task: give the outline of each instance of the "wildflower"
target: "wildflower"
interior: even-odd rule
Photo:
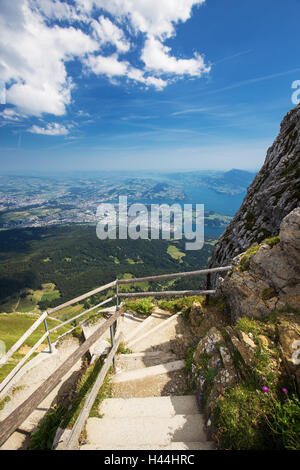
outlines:
[[[200,393],[198,398],[198,402],[200,405],[202,398],[203,400],[203,395],[204,394]]]
[[[282,392],[286,394],[288,393],[288,390],[285,388],[284,389],[283,387]]]
[[[265,394],[266,393],[269,391],[269,388],[265,386],[263,388],[262,386],[262,390]]]

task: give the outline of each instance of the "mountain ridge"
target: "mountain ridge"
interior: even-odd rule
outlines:
[[[249,187],[243,203],[233,219],[214,247],[209,267],[219,266],[228,263],[236,256],[243,252],[253,244],[261,243],[264,239],[278,235],[281,221],[294,209],[300,206],[300,104],[288,112],[281,123],[280,132],[272,145],[268,150],[264,164]]]

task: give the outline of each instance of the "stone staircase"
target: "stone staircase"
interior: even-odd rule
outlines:
[[[184,393],[185,386],[184,373],[185,360],[177,357],[171,346],[182,329],[182,318],[180,314],[172,315],[168,312],[157,309],[154,313],[145,320],[137,315],[125,313],[117,329],[122,331],[125,337],[125,345],[132,350],[133,354],[121,354],[116,358],[117,373],[111,378],[113,398],[102,401],[99,408],[99,414],[102,418],[88,418],[86,425],[86,443],[79,448],[83,450],[136,450],[140,449],[163,450],[214,450],[214,444],[207,441],[203,428],[204,420],[199,410],[196,397],[191,395],[179,395],[178,390]]]

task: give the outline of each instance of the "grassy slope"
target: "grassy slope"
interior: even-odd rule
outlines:
[[[13,314],[0,314],[0,338],[5,343],[6,351],[8,351],[15,343],[28,329],[37,319],[39,315],[29,314],[11,313]],[[2,381],[15,366],[22,359],[26,353],[26,347],[32,347],[40,338],[45,332],[43,322],[25,342],[23,346],[16,352],[4,366],[0,368],[0,381]],[[55,341],[58,336],[70,329],[68,326],[62,327],[58,331],[51,335],[51,340]],[[58,324],[58,322],[49,318],[47,321],[49,329],[52,328]],[[47,340],[43,345],[47,348]]]

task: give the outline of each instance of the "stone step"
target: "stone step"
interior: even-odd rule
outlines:
[[[125,342],[125,338],[132,333],[135,329],[141,325],[142,325],[145,320],[145,317],[141,315],[134,313],[128,312],[124,312],[120,318],[119,320],[120,324],[120,331],[122,331],[123,337],[124,338],[121,342]]]
[[[126,343],[127,347],[135,352],[139,352],[148,350],[149,351],[154,347],[166,344],[159,349],[166,349],[167,344],[171,339],[176,337],[176,327],[178,323],[180,314],[178,313],[161,322],[157,325],[139,336]]]
[[[215,444],[211,441],[204,442],[173,442],[165,446],[154,445],[150,445],[146,444],[137,446],[118,446],[118,450],[215,450]],[[80,450],[104,450],[102,447],[94,446],[96,445],[87,444],[80,447]],[[116,450],[116,448],[111,446],[106,446],[105,450]]]
[[[127,382],[131,381],[138,380],[163,374],[166,374],[183,369],[184,369],[185,365],[185,360],[180,360],[178,361],[174,361],[163,364],[155,365],[157,366],[148,367],[140,369],[131,370],[123,372],[119,372],[111,378],[111,382],[114,383]]]
[[[139,417],[171,417],[177,415],[187,415],[198,414],[200,413],[196,398],[194,395],[189,395],[185,396],[152,397],[142,398],[131,398],[127,399],[117,398],[104,399],[99,408],[99,413],[105,417],[103,418],[121,418],[138,416]]]
[[[176,371],[171,373],[158,375],[127,382],[112,383],[112,397],[119,398],[133,398],[156,397],[185,394],[186,386],[186,381],[184,373],[181,371]]]
[[[152,448],[154,446],[167,446],[175,442],[197,442],[201,441],[206,442],[206,436],[203,430],[204,421],[201,414],[193,414],[191,415],[178,415],[170,417],[148,417],[140,416],[120,418],[89,418],[86,425],[87,439],[88,443],[93,445],[100,449],[127,447],[134,449],[138,446],[146,445]]]
[[[117,368],[122,369],[122,371],[127,371],[142,368],[153,366],[169,362],[176,360],[176,356],[174,353],[161,351],[156,351],[154,352],[145,352],[129,354],[121,354],[116,357],[116,362]]]

